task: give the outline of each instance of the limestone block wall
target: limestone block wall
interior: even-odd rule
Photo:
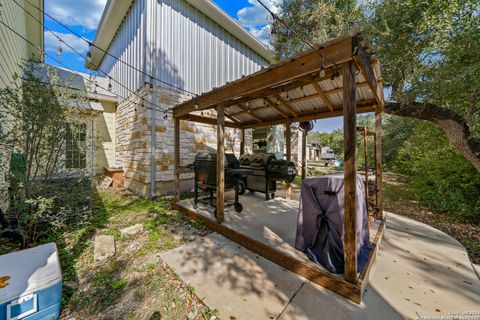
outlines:
[[[138,94],[148,101],[154,98],[156,106],[152,106],[142,99],[133,97],[118,106],[116,120],[116,154],[117,164],[123,167],[125,174],[125,187],[142,196],[150,196],[150,182],[152,178],[152,170],[155,170],[156,195],[171,194],[173,190],[174,168],[174,134],[173,119],[171,111],[163,112],[191,97],[160,87],[150,89],[148,84],[139,90]],[[185,166],[193,163],[195,155],[201,152],[216,152],[216,126],[196,123],[185,121],[180,121],[180,153],[181,165]],[[234,152],[238,157],[240,152],[240,130],[227,128],[226,133],[225,146],[226,152]],[[181,189],[190,190],[193,186],[193,173],[181,174]],[[251,130],[246,130],[246,153],[251,145]],[[211,111],[202,111],[203,116],[210,117],[215,117],[215,113]],[[152,142],[152,126],[155,130],[154,146]],[[153,160],[156,167],[151,166]]]

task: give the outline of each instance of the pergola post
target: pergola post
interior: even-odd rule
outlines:
[[[369,208],[369,187],[368,178],[369,180],[368,171],[368,128],[366,125],[363,130],[364,146],[364,157],[365,161],[364,165],[365,175],[365,187],[366,207],[368,215],[370,215]]]
[[[306,175],[306,145],[307,131],[303,131],[305,132],[302,132],[302,142],[301,163],[301,177],[302,181],[305,179]]]
[[[240,130],[240,155],[244,155],[245,153],[245,130],[246,129],[242,128]]]
[[[353,62],[349,62],[344,65],[343,72],[343,111],[344,133],[344,204],[345,208],[344,217],[344,276],[345,280],[352,283],[356,283],[357,273],[357,255],[356,222],[356,128],[356,96],[355,67]]]
[[[224,219],[224,167],[225,153],[224,140],[225,124],[224,109],[222,105],[218,105],[217,108],[217,162],[216,175],[217,179],[216,198],[216,218],[217,222],[222,223]]]
[[[375,176],[376,182],[375,184],[376,188],[375,192],[376,196],[377,218],[382,220],[384,219],[383,210],[383,203],[382,180],[382,116],[381,112],[378,106],[375,113]]]
[[[288,123],[285,126],[285,131],[286,153],[286,159],[287,161],[291,161],[291,125],[292,124]],[[287,181],[286,186],[286,193],[285,195],[286,199],[291,199],[291,183]]]
[[[175,203],[179,201],[180,185],[180,176],[179,172],[180,160],[180,122],[179,118],[174,118],[174,201]]]

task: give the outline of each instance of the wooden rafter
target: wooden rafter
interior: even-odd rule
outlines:
[[[313,82],[312,84],[318,95],[322,100],[331,112],[332,111],[334,110],[334,107],[332,103],[324,92],[320,86],[317,82]]]
[[[282,110],[281,109],[278,105],[269,98],[268,97],[264,97],[263,100],[270,106],[277,110],[277,112],[281,114],[283,117],[288,119],[289,117],[289,115]]]
[[[343,115],[342,106],[335,106],[335,110],[332,112],[328,111],[314,112],[315,113],[307,112],[298,114],[297,118],[291,119],[280,119],[276,120],[264,121],[261,123],[248,123],[242,124],[242,128],[247,128],[268,127],[268,126],[284,124],[290,121],[298,122],[335,117]],[[357,103],[357,113],[375,112],[376,102],[375,100],[370,100]]]
[[[349,37],[332,44],[317,51],[311,51],[295,59],[291,59],[288,63],[284,63],[258,72],[239,80],[233,82],[183,103],[173,108],[173,113],[174,117],[180,117],[197,109],[200,110],[211,108],[221,102],[232,100],[236,97],[245,96],[260,90],[273,87],[296,79],[296,78],[311,74],[319,71],[323,61],[321,55],[327,57],[328,64],[327,67],[334,65],[330,61],[334,61],[338,64],[352,60],[352,39],[354,38]]]
[[[292,106],[289,105],[289,102],[288,102],[284,100],[279,96],[276,97],[279,103],[288,110],[292,115],[296,117],[298,116],[298,112],[295,111]]]
[[[368,85],[372,91],[376,99],[379,106],[383,109],[384,105],[383,101],[382,94],[378,89],[379,89],[372,64],[371,58],[367,53],[364,47],[359,43],[356,38],[353,43],[355,49],[355,53],[353,59],[356,65],[367,81]]]
[[[259,117],[256,113],[255,109],[250,109],[244,104],[238,104],[240,108],[242,108],[246,114],[247,114],[258,122],[262,123],[263,119]]]
[[[302,97],[296,98],[288,100],[288,103],[298,103],[304,101],[310,100],[316,98],[320,97],[319,96],[318,94],[311,94],[313,95],[309,95]],[[326,91],[324,91],[324,93],[328,98],[328,95],[337,94],[335,93],[340,93],[344,90],[343,89],[342,87],[338,88],[337,88]],[[368,86],[368,84],[367,82],[357,83],[357,88]]]

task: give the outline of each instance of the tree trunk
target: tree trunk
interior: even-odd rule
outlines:
[[[433,104],[414,102],[406,105],[393,102],[388,102],[385,106],[385,112],[390,114],[407,117],[430,121],[439,126],[445,133],[450,143],[480,172],[480,143],[476,140],[465,119],[460,115],[451,109],[443,108]]]

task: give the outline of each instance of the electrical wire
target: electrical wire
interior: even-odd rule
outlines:
[[[57,23],[74,35],[87,43],[90,47],[94,47],[111,57],[129,67],[152,79],[169,86],[179,91],[187,93],[193,96],[198,96],[198,94],[179,87],[163,80],[157,78],[134,66],[124,61],[120,58],[112,54],[107,50],[102,49],[94,43],[86,39],[75,31],[58,20],[43,10],[33,4],[30,3],[31,6]],[[16,4],[20,6],[26,11],[19,3]],[[17,0],[12,1],[17,2]]]
[[[88,55],[87,57],[83,56],[80,52],[70,45],[63,39],[59,36],[52,30],[46,26],[39,20],[18,3],[14,0],[14,2],[42,26],[43,27],[55,37],[56,37],[58,41],[64,44],[83,59],[88,62]],[[144,98],[139,96],[136,92],[130,89],[117,80],[110,76],[104,71],[100,69],[98,69],[98,70],[109,78],[109,80],[112,80],[130,93],[145,100]],[[162,109],[158,111],[166,112],[169,108],[163,108],[157,105],[156,107],[160,109]],[[166,100],[175,104],[178,102],[168,99],[166,99]],[[126,99],[124,97],[120,96],[121,98]],[[111,90],[105,89],[109,91]],[[68,67],[65,68],[69,69]]]
[[[64,67],[71,72],[77,76],[79,76],[90,83],[94,82],[92,80],[77,72],[69,69],[65,64],[51,55],[45,52],[44,51],[45,56],[49,57],[60,65]],[[27,43],[37,49],[41,51],[43,51],[44,50],[37,46],[33,43],[17,32],[12,28],[0,19],[0,24],[4,25],[7,28],[12,32],[22,39]],[[164,115],[164,120],[166,120],[167,113],[168,109],[162,109],[157,105],[151,102],[139,95],[135,93],[133,94],[137,95],[142,101],[149,103],[151,107],[158,111],[163,112],[164,112],[165,116]],[[94,83],[95,86],[104,90],[108,91],[108,89],[98,84]],[[129,100],[121,95],[117,95],[121,98],[125,100]]]
[[[278,21],[288,29],[298,38],[314,51],[318,53],[322,58],[330,62],[337,68],[337,64],[321,53],[320,53],[319,49],[318,49],[303,37],[294,29],[290,26],[281,18],[273,12],[271,11],[269,7],[264,4],[261,0],[257,0],[265,10],[267,10],[272,17],[273,19]]]

